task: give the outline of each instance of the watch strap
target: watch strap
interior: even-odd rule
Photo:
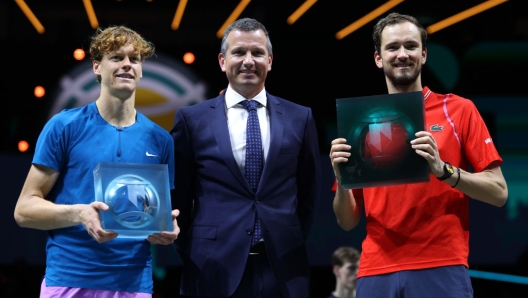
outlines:
[[[447,179],[453,175],[454,171],[454,170],[450,163],[446,162],[445,162],[443,167],[444,173],[442,176],[436,178],[441,181],[442,181]]]

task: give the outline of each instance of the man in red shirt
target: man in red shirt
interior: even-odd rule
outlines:
[[[339,163],[348,161],[351,147],[344,138],[333,139],[330,155],[336,178],[335,195],[333,206],[339,225],[345,230],[350,230],[358,224],[364,205],[367,223],[367,236],[363,242],[357,284],[357,296],[370,298],[385,297],[474,297],[468,272],[469,236],[469,197],[500,207],[504,205],[508,195],[507,186],[500,168],[502,160],[478,111],[472,101],[453,94],[437,94],[421,84],[421,69],[427,58],[426,40],[428,34],[413,16],[391,13],[375,25],[373,36],[375,47],[374,55],[376,66],[384,71],[389,94],[422,90],[424,96],[426,131],[417,132],[410,144],[416,153],[427,160],[431,177],[430,182],[349,190],[345,190],[340,183]],[[475,171],[468,172],[470,165]]]

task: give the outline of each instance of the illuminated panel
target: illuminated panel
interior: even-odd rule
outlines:
[[[336,38],[340,40],[363,26],[377,17],[399,4],[405,0],[390,0],[381,6],[377,8],[368,14],[336,33]]]
[[[468,272],[470,277],[475,278],[485,279],[506,282],[515,283],[528,285],[528,277],[523,276],[519,276],[507,274],[498,273],[482,271],[474,270],[469,269]]]
[[[187,2],[187,0],[180,0],[176,11],[175,14],[173,21],[171,25],[171,29],[173,30],[177,30],[179,28],[181,21]]]
[[[83,2],[86,11],[92,28],[95,29],[99,26],[92,4],[90,0],[83,0]]]
[[[252,0],[241,0],[240,2],[225,22],[219,30],[218,29],[217,36],[218,38],[222,38],[225,30],[229,24],[230,24],[236,20],[249,3]]]
[[[454,24],[477,14],[507,1],[508,0],[489,0],[478,5],[459,13],[441,21],[429,26],[426,29],[429,34],[431,34]]]
[[[15,0],[15,1],[31,23],[37,31],[38,33],[42,34],[45,32],[45,28],[43,26],[27,5],[23,0]]]
[[[310,7],[318,1],[316,0],[306,0],[293,14],[288,17],[287,22],[287,23],[291,25],[297,21]]]

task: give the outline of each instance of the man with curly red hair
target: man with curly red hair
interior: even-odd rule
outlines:
[[[98,30],[91,40],[90,52],[93,62],[93,70],[101,87],[100,95],[95,102],[78,108],[63,110],[50,119],[40,134],[31,167],[17,203],[14,216],[20,226],[48,231],[46,270],[42,283],[40,297],[151,297],[153,290],[150,244],[170,244],[177,238],[179,231],[176,218],[180,212],[172,210],[173,230],[151,235],[146,239],[122,238],[115,232],[102,229],[99,216],[99,210],[108,210],[108,205],[95,201],[93,170],[101,162],[117,162],[155,164],[168,164],[171,187],[173,188],[174,166],[174,147],[171,136],[163,129],[135,109],[135,92],[142,74],[142,62],[153,54],[155,49],[153,44],[147,41],[135,31],[123,26],[114,26]],[[156,156],[149,156],[144,153],[149,152]]]

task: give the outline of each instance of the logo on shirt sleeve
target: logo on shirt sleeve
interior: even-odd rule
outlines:
[[[491,136],[489,139],[488,137],[485,141],[485,144],[488,144],[493,142]]]

